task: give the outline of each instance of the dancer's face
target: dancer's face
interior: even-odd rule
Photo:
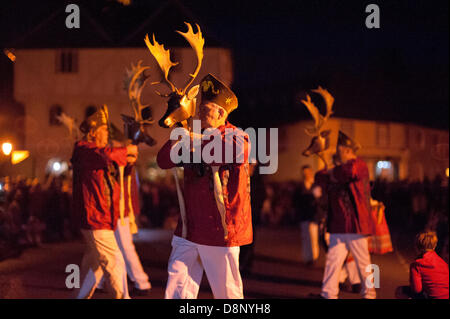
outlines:
[[[216,104],[208,101],[205,101],[199,106],[198,117],[201,121],[201,128],[216,128],[224,124],[227,116],[226,112],[223,108]]]
[[[107,125],[102,125],[94,131],[92,135],[93,139],[97,146],[101,148],[106,146],[108,143],[108,130]]]
[[[355,158],[356,157],[352,149],[348,147],[342,146],[339,145],[337,149],[339,157],[342,163],[345,163],[350,160]]]

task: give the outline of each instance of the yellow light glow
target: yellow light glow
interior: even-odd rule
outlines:
[[[12,154],[11,159],[11,163],[14,165],[19,163],[23,161],[29,157],[29,151],[23,150],[19,150],[17,151],[13,151]]]
[[[446,176],[448,179],[449,175],[449,168],[447,168],[446,171]]]
[[[4,155],[9,156],[11,154],[12,148],[12,144],[8,142],[6,142],[2,144],[2,150],[4,154]]]
[[[117,0],[118,2],[124,4],[122,5],[127,6],[131,4],[131,0]]]
[[[5,48],[4,53],[12,62],[15,62],[16,58],[16,57],[13,52],[7,49],[6,50]]]

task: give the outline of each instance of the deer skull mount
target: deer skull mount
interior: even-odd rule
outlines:
[[[312,140],[309,146],[302,154],[305,156],[309,156],[315,154],[319,156],[324,162],[326,167],[326,162],[321,153],[328,149],[330,145],[329,136],[331,132],[330,130],[324,130],[323,128],[325,124],[328,120],[333,112],[332,108],[334,101],[334,97],[325,89],[319,86],[316,90],[312,90],[312,91],[321,95],[325,102],[326,106],[326,112],[325,116],[321,115],[318,109],[311,100],[309,95],[306,96],[306,100],[302,100],[302,103],[306,106],[313,118],[314,122],[314,127],[305,129],[306,133],[310,136],[312,136]]]
[[[194,73],[188,75],[191,77],[183,89],[177,88],[169,79],[170,68],[179,63],[170,61],[170,51],[164,49],[163,45],[158,43],[155,39],[155,35],[153,35],[153,44],[147,34],[145,38],[145,43],[157,62],[164,75],[165,80],[172,90],[169,94],[163,94],[156,92],[160,96],[169,98],[166,112],[158,122],[161,127],[168,128],[176,124],[189,128],[188,121],[195,115],[196,107],[196,99],[199,89],[199,85],[192,87],[186,95],[187,90],[198,74],[200,70],[203,58],[203,53],[204,39],[201,32],[200,27],[196,24],[198,32],[194,33],[191,25],[185,22],[188,28],[187,32],[175,31],[186,39],[194,50],[197,58],[197,66]]]
[[[143,142],[150,146],[156,145],[156,141],[147,133],[147,127],[154,122],[150,114],[151,108],[147,105],[142,105],[140,100],[142,91],[149,77],[144,73],[150,67],[145,67],[141,65],[142,61],[139,61],[135,67],[132,63],[131,70],[126,70],[127,75],[126,75],[124,83],[127,90],[129,98],[134,114],[134,118],[126,115],[121,114],[124,125],[124,132],[126,137],[132,141],[132,144],[136,145]]]

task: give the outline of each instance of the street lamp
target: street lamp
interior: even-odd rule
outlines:
[[[6,142],[2,144],[2,150],[4,154],[4,155],[9,156],[11,154],[12,150],[13,147],[11,143],[7,142]]]

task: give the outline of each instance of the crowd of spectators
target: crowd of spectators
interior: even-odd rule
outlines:
[[[431,230],[436,231],[439,241],[436,251],[448,262],[448,248],[449,226],[448,222],[449,210],[448,180],[444,180],[438,176],[433,180],[425,179],[421,182],[404,180],[391,182],[379,179],[371,183],[372,189],[372,198],[384,203],[386,219],[393,237],[398,245],[408,246],[416,234],[423,230]],[[261,212],[261,224],[270,227],[283,227],[297,225],[301,217],[295,207],[295,191],[298,186],[296,182],[284,182],[282,183],[265,183],[266,195]]]
[[[71,212],[72,184],[70,178],[49,176],[43,184],[36,179],[6,178],[0,181],[2,188],[0,192],[0,258],[16,253],[25,247],[39,245],[43,242],[58,242],[77,238],[79,235],[74,218]],[[386,217],[393,239],[404,238],[407,246],[408,239],[424,229],[435,230],[439,238],[438,251],[448,262],[448,218],[449,210],[447,181],[437,178],[432,181],[426,179],[422,182],[413,182],[403,181],[389,182],[382,180],[377,180],[372,183],[372,197],[386,205]],[[163,181],[159,182],[144,180],[140,183],[140,195],[141,210],[138,220],[141,227],[175,229],[179,212],[178,200],[174,183]],[[257,196],[252,197],[260,201],[259,212],[253,212],[254,224],[260,224],[267,227],[286,227],[299,224],[301,217],[295,208],[295,192],[298,186],[297,182],[263,183],[257,185],[264,185]]]
[[[72,222],[71,206],[72,195],[71,182],[68,178],[49,176],[43,184],[36,179],[17,177],[13,178],[6,177],[1,180],[0,203],[0,260],[20,253],[22,249],[31,246],[38,246],[45,242],[57,242],[71,239],[78,236],[78,231]]]

